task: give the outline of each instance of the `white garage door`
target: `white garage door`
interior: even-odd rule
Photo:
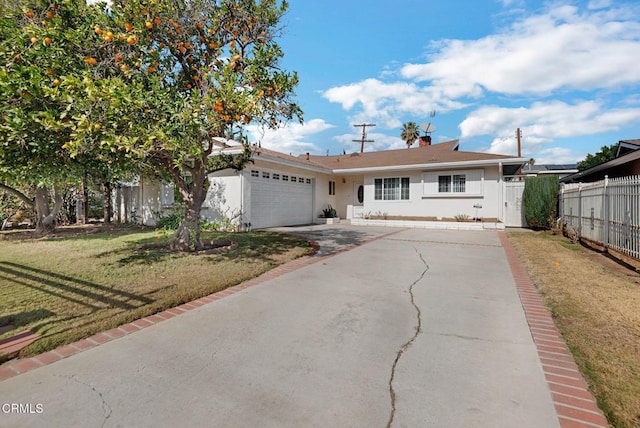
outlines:
[[[310,177],[286,174],[279,172],[258,170],[252,169],[250,178],[251,188],[251,194],[250,217],[251,227],[255,229],[269,227],[308,224],[313,223],[313,181]]]

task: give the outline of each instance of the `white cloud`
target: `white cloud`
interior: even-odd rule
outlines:
[[[640,108],[613,109],[607,110],[600,103],[593,101],[586,101],[570,104],[560,101],[535,102],[528,108],[510,108],[495,106],[485,106],[471,112],[459,126],[462,138],[467,138],[483,135],[497,135],[491,146],[490,152],[500,153],[501,148],[510,149],[514,147],[510,137],[515,135],[515,130],[519,127],[532,145],[537,146],[547,143],[557,138],[573,137],[596,134],[616,130],[640,120]]]
[[[516,22],[504,32],[475,40],[445,40],[433,43],[431,49],[435,52],[428,63],[405,65],[401,71],[403,77],[419,82],[428,81],[446,96],[453,98],[482,96],[486,91],[505,94],[547,94],[559,89],[575,89],[586,90],[616,87],[620,85],[640,82],[640,69],[636,63],[636,58],[640,57],[640,23],[630,10],[606,9],[581,13],[574,6],[557,6],[546,13],[528,17]]]
[[[351,119],[355,121],[376,121],[389,128],[395,128],[401,125],[400,116],[406,114],[411,114],[414,118],[427,117],[432,110],[447,111],[463,108],[464,104],[447,98],[434,87],[421,87],[413,83],[405,82],[386,83],[376,79],[371,78],[353,84],[330,88],[322,94],[329,102],[340,103],[345,110],[350,110],[359,104],[363,109]]]
[[[298,123],[288,123],[276,129],[272,129],[264,128],[253,125],[247,127],[250,137],[250,143],[260,143],[263,147],[285,153],[291,153],[295,155],[306,152],[315,153],[319,153],[322,151],[314,144],[304,141],[309,137],[334,127],[334,125],[328,123],[321,119],[312,119],[302,124]]]
[[[612,3],[611,0],[593,0],[588,3],[587,8],[590,10],[595,10],[602,9],[610,7]]]

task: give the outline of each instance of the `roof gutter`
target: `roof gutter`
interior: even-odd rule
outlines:
[[[316,165],[309,164],[301,162],[297,162],[292,160],[285,159],[262,152],[262,153],[259,152],[254,154],[254,159],[258,158],[265,161],[273,162],[279,164],[297,168],[317,172],[327,174],[331,174],[332,170],[327,168]]]
[[[445,162],[437,162],[424,164],[388,166],[357,168],[335,169],[331,170],[335,174],[366,173],[371,172],[401,171],[421,169],[419,170],[436,170],[461,168],[490,166],[506,165],[521,165],[529,162],[529,158],[507,158],[505,159],[475,160],[471,161]]]

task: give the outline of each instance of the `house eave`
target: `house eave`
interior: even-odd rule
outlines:
[[[628,153],[622,156],[601,164],[585,170],[576,173],[562,178],[559,182],[566,183],[578,182],[581,180],[592,175],[608,169],[613,167],[620,166],[640,158],[640,150]]]
[[[255,160],[259,160],[276,163],[277,164],[298,168],[315,172],[326,174],[331,174],[333,170],[316,165],[284,159],[264,153],[256,153],[253,158]]]
[[[419,170],[423,171],[434,170],[465,168],[505,165],[523,165],[530,161],[528,158],[507,158],[503,159],[494,159],[450,162],[442,162],[422,164],[400,165],[373,167],[334,169],[331,171],[335,174],[359,174],[373,172],[389,172],[396,171]]]

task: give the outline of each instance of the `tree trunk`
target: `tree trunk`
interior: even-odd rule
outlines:
[[[54,195],[54,206],[52,211],[50,208],[50,189],[43,187],[36,187],[35,192],[36,229],[36,233],[43,235],[52,233],[55,231],[56,223],[56,218],[59,213],[63,203],[62,197],[59,193],[56,186],[53,187]]]
[[[177,230],[176,234],[171,243],[171,248],[180,251],[198,251],[203,249],[200,233],[200,214],[203,203],[206,197],[209,182],[203,166],[200,168],[194,168],[192,172],[192,182],[190,185],[184,180],[177,180],[176,184],[184,199],[185,211],[185,217]]]
[[[112,213],[111,195],[112,185],[110,182],[103,182],[103,220],[105,225],[111,223]]]

